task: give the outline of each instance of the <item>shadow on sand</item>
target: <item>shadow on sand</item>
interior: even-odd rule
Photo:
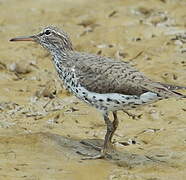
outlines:
[[[96,139],[91,140],[87,139],[82,140],[69,138],[55,134],[50,133],[46,132],[44,133],[35,133],[18,135],[16,136],[6,137],[0,136],[0,143],[3,147],[8,146],[11,150],[16,152],[20,149],[22,149],[22,157],[25,154],[29,155],[30,150],[30,154],[35,153],[39,156],[43,155],[48,157],[52,161],[56,153],[56,159],[58,157],[70,160],[80,161],[84,157],[78,152],[83,152],[83,154],[88,154],[95,155],[99,153],[99,151],[86,144],[91,143],[100,146],[104,141]],[[148,167],[155,167],[166,166],[172,167],[171,159],[156,158],[155,155],[149,155],[151,156],[145,155],[134,154],[131,152],[126,152],[128,151],[122,152],[117,150],[108,157],[109,158],[103,159],[122,167],[129,168],[143,167],[147,168]],[[88,160],[91,161],[100,161],[98,160]],[[52,156],[48,155],[52,152]]]
[[[81,153],[89,155],[89,154],[94,155],[98,154],[100,152],[89,145],[85,145],[90,143],[95,145],[99,147],[101,147],[103,143],[103,140],[97,139],[84,139],[82,140],[69,138],[55,134],[47,133],[37,133],[35,134],[31,134],[26,136],[37,136],[41,140],[40,143],[45,142],[46,143],[51,141],[58,146],[58,149],[64,153],[65,151],[67,156],[71,155],[70,156],[75,158],[82,159],[84,156],[81,155]],[[160,165],[167,164],[167,163],[163,158],[163,160],[155,158],[156,157],[145,155],[133,154],[130,152],[126,152],[128,151],[123,152],[115,150],[115,152],[110,154],[110,156],[106,158],[105,159],[120,166],[130,168],[134,168],[137,166]],[[90,160],[93,161],[95,160]]]

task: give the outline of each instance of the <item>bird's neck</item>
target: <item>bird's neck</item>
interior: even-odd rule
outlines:
[[[70,51],[73,51],[73,48],[71,46],[67,47],[62,46],[62,47],[59,46],[54,48],[48,49],[53,56],[59,55],[63,56],[64,55]]]
[[[54,64],[57,69],[58,72],[59,68],[59,67],[63,68],[59,70],[61,70],[65,67],[68,66],[69,62],[68,56],[74,51],[70,50],[66,50],[58,49],[54,51],[51,51],[51,53],[53,61]]]
[[[62,59],[64,56],[65,58],[67,54],[71,51],[72,51],[72,50],[57,48],[50,51],[50,52],[53,57],[56,57]]]

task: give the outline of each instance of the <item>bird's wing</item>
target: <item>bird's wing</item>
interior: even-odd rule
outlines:
[[[94,55],[82,53],[77,53],[77,55],[73,55],[72,59],[74,64],[73,65],[75,74],[77,78],[81,85],[91,92],[102,93],[118,93],[128,95],[140,95],[148,91],[156,93],[160,96],[164,97],[177,96],[178,95],[159,83],[152,81],[146,77],[141,73],[129,65],[129,63],[121,61],[117,61],[110,58]]]

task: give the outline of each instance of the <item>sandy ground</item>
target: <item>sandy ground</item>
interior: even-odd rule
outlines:
[[[11,43],[7,40],[13,37],[23,35],[31,35],[41,30],[44,26],[53,24],[65,29],[71,35],[74,46],[76,50],[104,55],[128,61],[141,71],[155,80],[178,85],[186,85],[186,0],[180,0],[100,0],[36,0],[0,0],[0,106],[0,180],[7,180],[83,180],[87,179],[108,180],[145,180],[173,179],[182,180],[186,179],[186,101],[173,99],[164,100],[140,109],[133,110],[132,113],[139,115],[137,119],[132,119],[122,112],[119,113],[120,124],[114,138],[116,152],[111,159],[101,160],[81,160],[82,156],[78,152],[96,153],[94,150],[82,143],[94,139],[94,143],[101,143],[105,133],[105,126],[101,116],[96,110],[79,101],[68,93],[61,87],[55,72],[48,53],[38,45],[31,43]]]

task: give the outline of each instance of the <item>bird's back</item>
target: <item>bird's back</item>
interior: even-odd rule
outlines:
[[[65,66],[69,71],[73,70],[77,78],[79,83],[89,91],[102,94],[105,93],[117,93],[127,95],[135,95],[139,96],[146,92],[152,92],[164,98],[174,96],[181,96],[180,94],[173,91],[167,87],[160,83],[154,82],[132,67],[129,63],[121,61],[115,60],[111,58],[104,57],[92,54],[76,52],[74,51],[69,51],[60,63],[61,67]]]

